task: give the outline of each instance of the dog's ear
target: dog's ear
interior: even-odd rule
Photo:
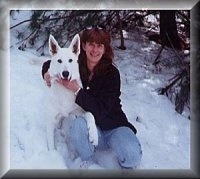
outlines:
[[[51,56],[57,53],[60,48],[60,45],[59,47],[58,43],[52,35],[50,33],[49,40],[49,52]]]
[[[80,38],[78,34],[76,34],[72,40],[70,45],[69,48],[71,48],[72,52],[76,54],[78,56],[80,53]]]

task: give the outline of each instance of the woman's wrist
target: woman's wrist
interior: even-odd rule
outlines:
[[[81,87],[79,87],[74,93],[76,97],[81,89]]]

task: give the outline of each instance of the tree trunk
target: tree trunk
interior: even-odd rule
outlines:
[[[179,36],[178,35],[177,26],[175,18],[175,12],[177,11],[171,10],[161,10],[160,13],[160,35],[162,43],[162,44],[172,48],[181,49],[180,40]]]
[[[116,11],[117,20],[118,20],[120,34],[121,44],[118,48],[123,50],[127,49],[126,48],[124,44],[124,39],[123,34],[122,23],[119,13],[119,11]]]

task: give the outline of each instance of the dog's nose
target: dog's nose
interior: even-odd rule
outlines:
[[[67,71],[63,71],[62,74],[63,78],[66,79],[68,78],[69,74],[69,72]]]

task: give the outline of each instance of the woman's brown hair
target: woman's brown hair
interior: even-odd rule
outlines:
[[[82,47],[82,43],[90,42],[94,42],[98,44],[103,44],[105,48],[105,51],[102,57],[99,62],[95,67],[94,70],[94,74],[97,75],[106,74],[109,70],[109,66],[112,64],[114,56],[113,51],[111,45],[111,37],[109,33],[105,29],[101,29],[96,27],[96,28],[89,29],[84,30],[80,35],[81,45],[81,50],[78,61],[79,63],[79,67],[81,78],[87,80],[89,75],[89,71],[87,67],[87,59],[86,54]]]

